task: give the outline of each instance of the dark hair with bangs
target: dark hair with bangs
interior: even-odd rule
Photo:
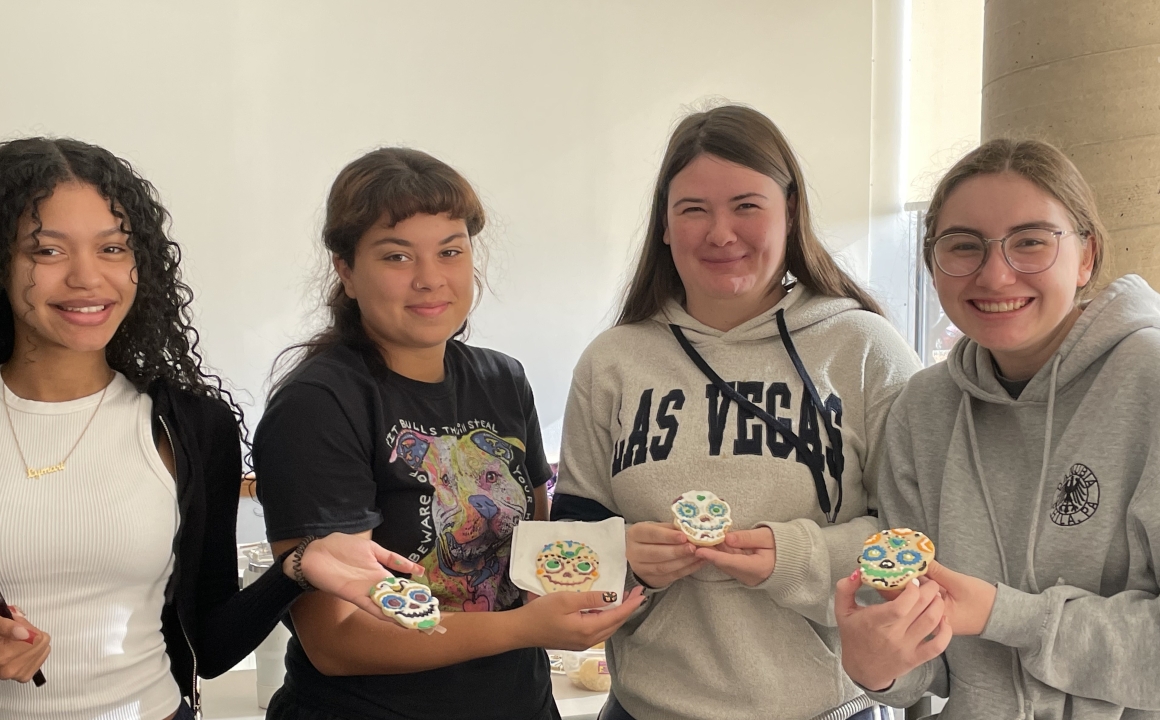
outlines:
[[[421,151],[389,146],[370,152],[347,165],[338,175],[329,192],[321,243],[329,253],[353,268],[359,239],[383,218],[392,226],[420,214],[438,215],[445,213],[452,218],[464,220],[473,245],[486,224],[486,216],[480,200],[469,182],[449,165]],[[297,366],[336,345],[346,345],[365,351],[369,358],[382,358],[363,328],[358,302],[347,296],[336,271],[331,270],[324,301],[330,316],[329,326],[308,340],[288,348],[275,359],[275,374],[281,374],[270,391],[275,392]],[[475,281],[477,302],[483,287],[483,279],[477,262]],[[284,373],[278,373],[278,367],[288,353],[294,358]],[[466,321],[453,337],[466,336],[468,326]]]
[[[137,297],[103,352],[110,367],[124,375],[142,393],[159,380],[195,394],[221,399],[229,405],[242,428],[246,427],[240,410],[220,378],[204,367],[190,310],[194,294],[181,277],[181,250],[168,236],[169,214],[161,203],[156,189],[127,162],[101,147],[66,138],[28,137],[0,143],[0,278],[9,279],[16,250],[19,221],[26,215],[40,231],[39,207],[61,184],[74,183],[91,186],[105,199],[113,216],[120,222],[133,254]],[[14,350],[15,331],[11,305],[0,283],[0,363],[8,362]]]
[[[786,138],[771,120],[755,109],[741,105],[729,104],[689,115],[680,121],[670,138],[655,185],[648,226],[634,274],[625,291],[617,325],[631,324],[651,318],[670,300],[685,301],[685,289],[672,257],[671,249],[664,242],[670,185],[674,177],[700,155],[707,154],[743,166],[770,177],[784,192],[787,204],[796,198],[796,207],[788,214],[785,268],[801,285],[820,295],[853,299],[870,312],[885,315],[879,303],[839,266],[821,242],[814,227],[801,168]]]

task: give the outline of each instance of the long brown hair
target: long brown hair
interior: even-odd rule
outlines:
[[[369,152],[346,166],[338,175],[329,192],[321,240],[325,250],[353,267],[358,243],[362,236],[385,216],[392,227],[418,214],[448,214],[451,218],[464,220],[474,250],[478,250],[477,237],[487,224],[485,211],[472,185],[452,167],[426,153],[409,148],[387,147]],[[270,392],[276,391],[296,366],[334,346],[343,344],[367,351],[371,358],[381,357],[363,327],[358,302],[347,296],[336,271],[330,267],[324,301],[329,313],[329,325],[305,342],[293,345],[282,352],[275,361],[275,374],[280,376]],[[476,302],[480,296],[484,283],[479,261],[475,270]],[[278,367],[288,352],[294,359],[285,372],[278,373]],[[467,331],[467,321],[454,336],[463,336]]]
[[[626,291],[616,325],[631,324],[652,317],[670,300],[685,301],[685,290],[668,245],[664,244],[669,187],[674,177],[698,156],[708,154],[746,167],[772,178],[784,192],[787,202],[796,197],[796,207],[789,218],[786,241],[786,269],[801,285],[820,295],[853,298],[870,312],[885,315],[879,303],[840,268],[818,238],[813,225],[800,166],[786,139],[772,121],[754,109],[738,105],[725,105],[684,117],[672,134],[656,181],[649,223],[634,275]]]
[[[924,219],[923,259],[929,271],[934,272],[933,259],[934,243],[940,213],[948,197],[962,182],[979,175],[1012,172],[1031,182],[1060,202],[1068,214],[1078,235],[1093,244],[1093,265],[1090,279],[1077,293],[1077,298],[1096,285],[1102,268],[1104,248],[1108,237],[1107,231],[1099,217],[1093,192],[1081,173],[1064,153],[1053,145],[1038,140],[1001,138],[987,142],[966,155],[955,164],[940,181],[934,193]]]

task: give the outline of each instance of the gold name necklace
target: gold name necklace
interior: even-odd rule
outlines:
[[[78,438],[63,459],[57,464],[39,468],[31,467],[24,456],[11,416],[6,397],[8,390],[5,384],[0,388],[0,399],[3,403],[5,413],[20,459],[26,468],[27,478],[35,479],[45,475],[65,470],[65,464],[84,436],[94,420],[109,386],[111,382],[105,385],[102,391],[96,407]]]

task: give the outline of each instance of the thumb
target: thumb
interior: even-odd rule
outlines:
[[[394,552],[387,550],[377,543],[372,542],[373,550],[376,559],[380,564],[388,569],[408,573],[416,577],[422,577],[426,570],[420,565]]]
[[[771,529],[764,527],[727,533],[725,538],[726,544],[733,548],[756,549],[771,549],[775,548],[774,535]]]
[[[856,570],[852,575],[845,577],[838,581],[835,587],[834,604],[836,617],[846,617],[856,612],[859,608],[856,601],[856,593],[861,586],[860,571]]]
[[[0,617],[0,638],[8,638],[19,641],[26,641],[31,637],[29,631],[17,622]]]
[[[926,577],[934,581],[943,587],[948,589],[956,584],[958,573],[948,568],[935,560],[931,560],[928,569],[926,573]]]

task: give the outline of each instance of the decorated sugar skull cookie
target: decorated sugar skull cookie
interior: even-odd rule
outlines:
[[[717,545],[724,541],[726,532],[732,524],[730,506],[713,493],[706,491],[688,491],[675,500],[671,507],[674,518],[674,525],[683,532],[693,544],[706,547]]]
[[[412,580],[388,576],[371,588],[369,594],[377,603],[384,614],[406,628],[428,631],[434,630],[440,623],[441,617],[438,599],[433,596],[427,586]]]
[[[546,593],[566,591],[588,591],[599,576],[599,557],[593,549],[582,543],[569,540],[562,540],[546,545],[536,558],[536,572]]]
[[[896,528],[877,533],[866,540],[859,560],[861,580],[865,584],[881,589],[901,589],[909,582],[925,574],[935,554],[935,546],[931,539],[923,533],[906,528]]]

